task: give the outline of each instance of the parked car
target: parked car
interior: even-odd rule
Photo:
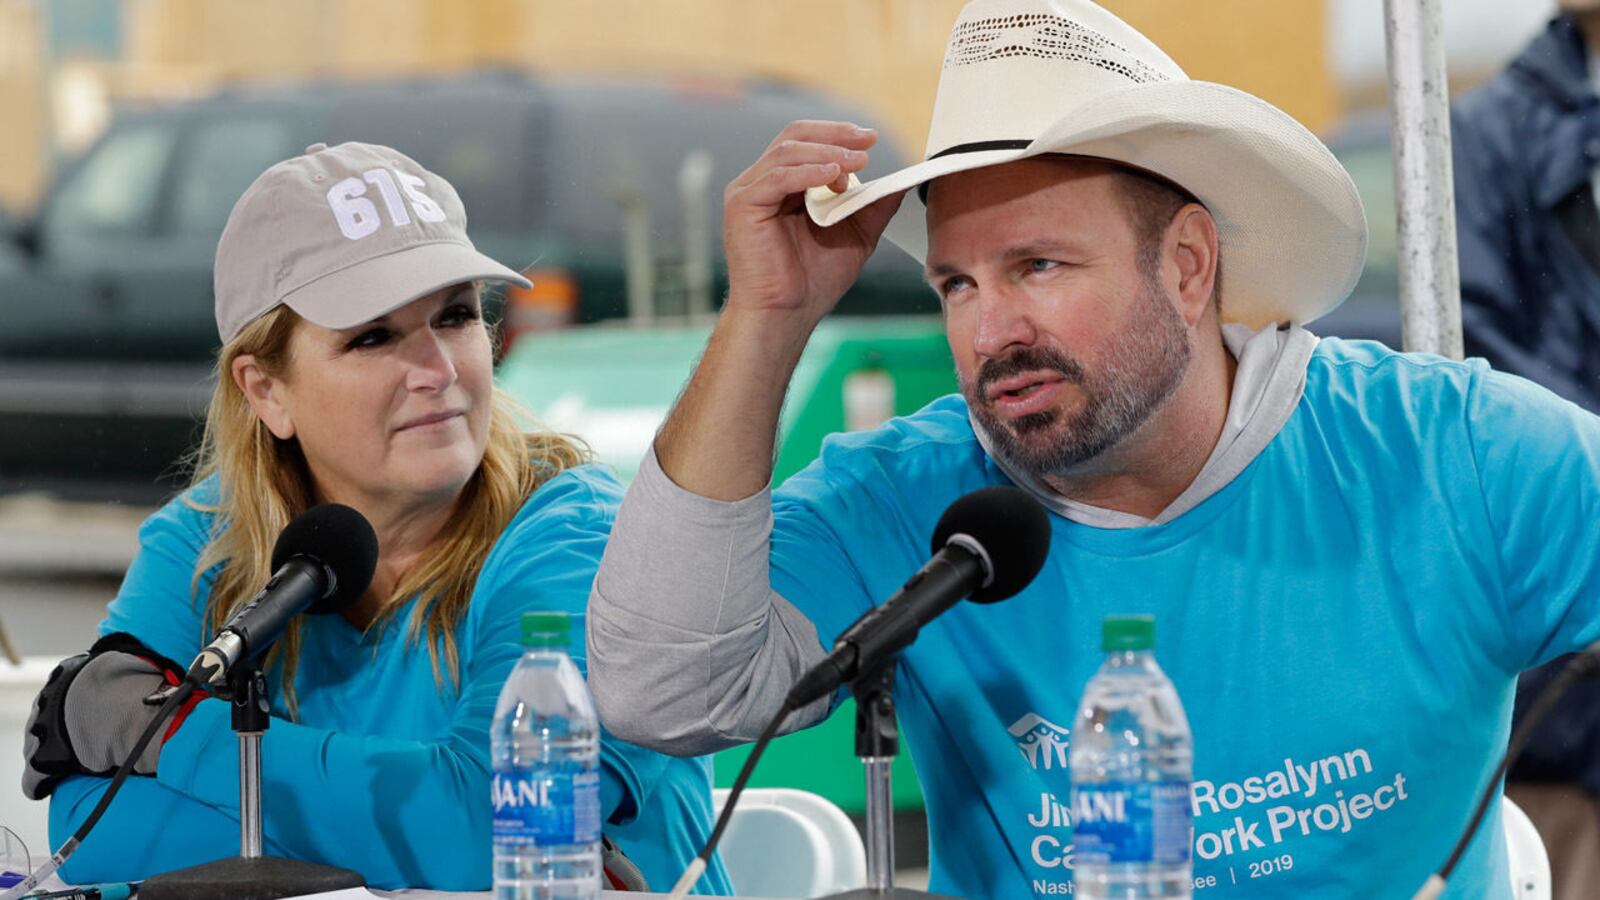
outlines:
[[[536,287],[490,298],[490,315],[505,314],[510,343],[525,331],[627,316],[630,290],[656,312],[676,313],[708,306],[726,290],[720,259],[721,188],[756,157],[783,124],[797,118],[865,119],[861,112],[816,94],[776,84],[562,77],[491,71],[461,77],[362,84],[331,83],[230,90],[201,100],[121,111],[105,134],[51,183],[33,219],[0,224],[0,390],[0,491],[37,487],[64,495],[156,500],[182,484],[181,458],[197,439],[215,346],[211,265],[217,240],[232,205],[259,172],[315,142],[365,141],[392,145],[448,179],[464,197],[472,239],[486,254],[532,275]],[[886,247],[840,308],[846,312],[927,312],[938,308],[913,261]],[[886,138],[868,175],[904,164],[900,152]]]

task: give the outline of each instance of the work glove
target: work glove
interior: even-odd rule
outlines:
[[[602,836],[602,865],[605,886],[610,890],[621,891],[648,892],[650,887],[643,873],[609,837]]]
[[[73,775],[109,776],[123,764],[171,691],[183,681],[184,669],[152,650],[130,634],[118,632],[102,637],[87,652],[66,659],[57,666],[36,698],[25,729],[22,792],[34,801],[48,797],[62,780]],[[135,774],[154,776],[162,746],[174,734],[194,705],[207,695],[197,690],[173,715],[167,727],[148,744],[133,768]]]

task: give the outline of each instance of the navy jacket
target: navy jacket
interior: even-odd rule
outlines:
[[[1558,16],[1500,75],[1454,104],[1452,122],[1464,334],[1467,354],[1487,357],[1494,367],[1530,378],[1593,412],[1600,412],[1600,225],[1590,179],[1600,160],[1600,101],[1589,81],[1587,48],[1573,20]],[[1577,783],[1600,795],[1600,683],[1576,684],[1535,733],[1511,776],[1517,780]],[[1564,663],[1565,658],[1524,675],[1518,689],[1517,720]]]
[[[1600,102],[1589,82],[1587,53],[1581,33],[1571,19],[1559,16],[1497,77],[1460,100],[1453,109],[1452,126],[1462,288],[1462,312],[1467,354],[1486,357],[1495,368],[1528,377],[1593,412],[1600,412],[1600,226],[1589,177],[1600,162]]]

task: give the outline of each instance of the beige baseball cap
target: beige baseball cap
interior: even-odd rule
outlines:
[[[248,324],[283,303],[316,325],[337,329],[358,326],[451,284],[480,280],[505,281],[528,288],[530,281],[477,251],[467,235],[465,207],[450,184],[400,152],[384,146],[352,142],[338,145],[312,144],[304,154],[276,164],[257,178],[233,207],[218,245],[214,270],[215,313],[221,342],[227,343]]]

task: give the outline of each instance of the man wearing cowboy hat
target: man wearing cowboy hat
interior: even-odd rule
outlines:
[[[1159,623],[1157,655],[1177,686],[1194,729],[1195,884],[1218,896],[1318,898],[1408,895],[1445,856],[1505,746],[1516,673],[1600,637],[1600,536],[1586,513],[1600,507],[1600,422],[1529,383],[1468,363],[1398,354],[1376,344],[1318,339],[1302,327],[1341,302],[1362,268],[1365,217],[1349,177],[1315,137],[1271,105],[1229,87],[1193,82],[1155,45],[1088,0],[976,0],[963,11],[950,37],[925,161],[865,185],[854,183],[874,136],[844,123],[794,122],[725,193],[730,297],[711,341],[625,500],[590,601],[591,683],[606,722],[620,737],[683,754],[755,739],[796,679],[849,623],[924,563],[934,522],[955,497],[1008,481],[1030,490],[1052,511],[1052,554],[1031,586],[1003,604],[960,604],[929,625],[902,656],[895,696],[928,805],[934,889],[976,898],[1067,893],[1073,850],[1064,749],[1079,693],[1100,660],[1097,635],[1107,613],[1152,612]],[[850,284],[881,235],[921,259],[942,304],[962,391],[873,431],[830,439],[816,464],[769,491],[775,427],[792,369],[812,329]],[[1497,810],[1451,879],[1457,897],[1503,896],[1510,881]],[[825,700],[789,718],[799,728],[827,715]]]

